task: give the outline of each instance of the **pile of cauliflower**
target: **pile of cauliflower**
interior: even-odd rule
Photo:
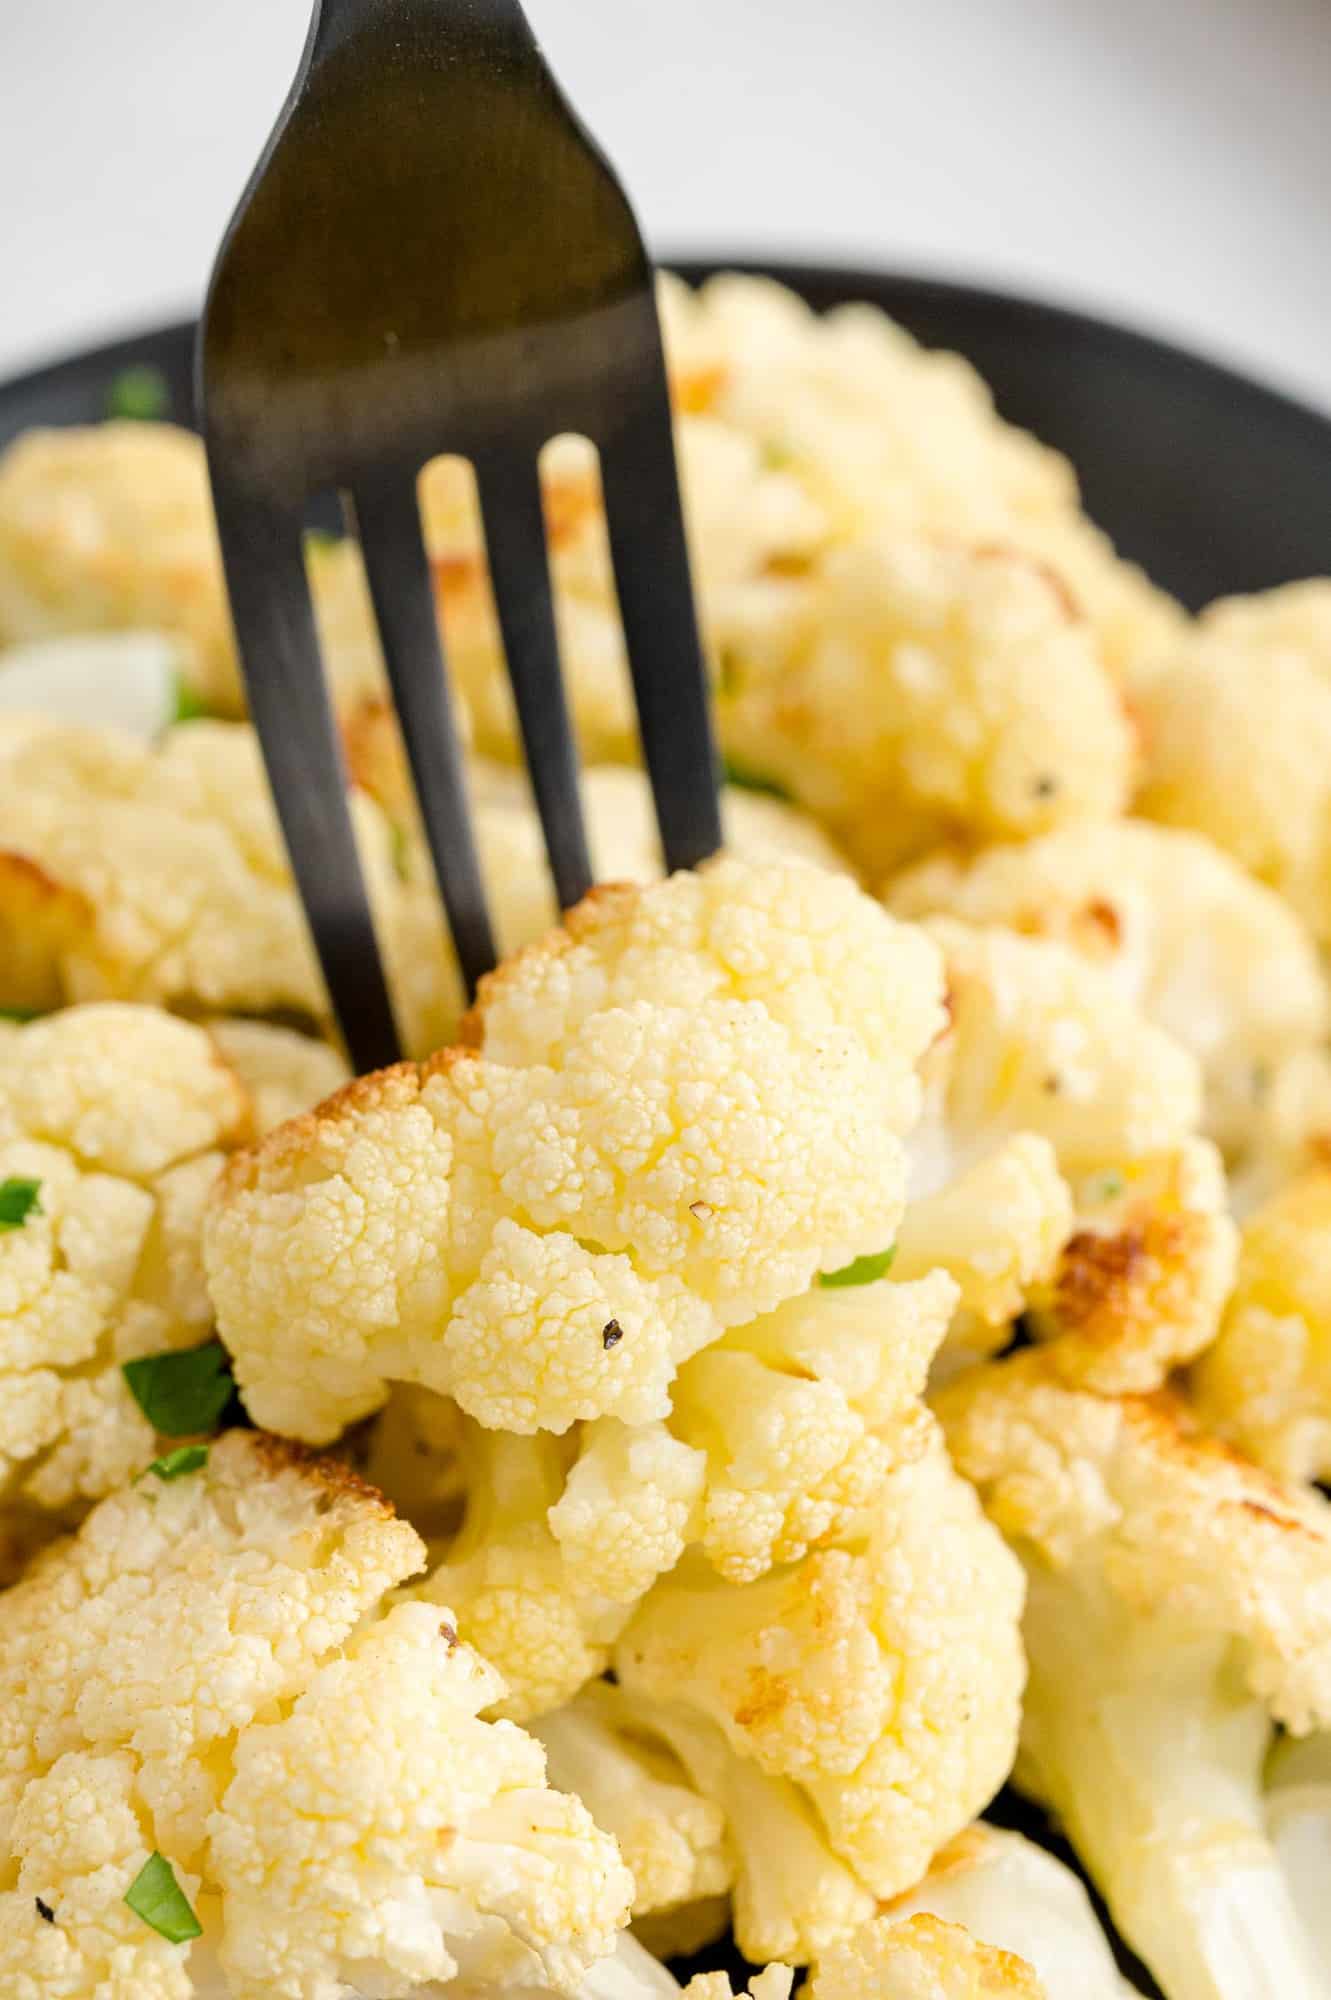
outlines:
[[[598,889],[560,920],[518,748],[469,470],[442,460],[423,481],[423,515],[450,669],[467,713],[472,809],[505,958],[468,1007],[441,915],[353,540],[311,542],[309,572],[366,873],[409,1061],[353,1079],[343,1059],[242,701],[198,443],[167,425],[123,422],[24,436],[0,458],[0,1984],[8,2000],[735,2000],[983,2000],[1331,2000],[1331,1374],[1331,580],[1184,613],[1087,522],[1066,461],[1000,419],[975,373],[862,307],[819,317],[765,281],[729,278],[661,293],[701,611],[727,773],[724,852],[663,880],[614,602],[594,452],[563,438],[545,456],[547,522]]]

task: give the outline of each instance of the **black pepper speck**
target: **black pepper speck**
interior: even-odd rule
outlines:
[[[604,1326],[602,1337],[604,1350],[609,1351],[619,1344],[623,1337],[623,1330],[618,1321],[613,1319]]]

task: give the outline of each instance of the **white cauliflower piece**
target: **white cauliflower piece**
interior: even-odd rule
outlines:
[[[816,1275],[890,1243],[902,1205],[902,1133],[919,1109],[915,1062],[940,1022],[938,957],[918,931],[894,924],[848,881],[796,865],[763,868],[724,860],[650,888],[596,891],[559,931],[487,980],[472,1028],[481,1052],[457,1051],[360,1080],[314,1115],[287,1126],[235,1164],[211,1209],[205,1249],[218,1320],[255,1419],[320,1443],[383,1403],[390,1381],[414,1381],[452,1397],[483,1424],[527,1433],[610,1415],[636,1425],[666,1417],[678,1365],[724,1332],[804,1291]]]
[[[671,1567],[681,1543],[667,1542],[648,1560],[645,1576],[624,1575],[622,1600],[588,1589],[571,1569],[553,1532],[550,1516],[564,1486],[568,1448],[550,1435],[521,1439],[463,1422],[456,1443],[459,1484],[465,1496],[465,1513],[453,1538],[431,1548],[432,1571],[419,1590],[428,1600],[453,1607],[462,1634],[502,1675],[506,1691],[496,1712],[523,1722],[560,1706],[608,1665],[612,1643],[627,1622],[634,1602],[661,1568]],[[631,1487],[601,1524],[607,1543],[622,1534],[635,1500]]]
[[[1123,998],[1106,973],[1062,943],[937,917],[926,928],[945,953],[950,1021],[925,1060],[926,1114],[907,1142],[913,1170],[894,1272],[907,1278],[941,1264],[960,1285],[962,1310],[948,1342],[948,1365],[1004,1345],[1012,1318],[1033,1307],[1037,1334],[1058,1339],[1065,1367],[1108,1388],[1155,1386],[1174,1362],[1192,1357],[1214,1332],[1233,1265],[1236,1238],[1224,1206],[1224,1179],[1215,1151],[1194,1136],[1200,1116],[1200,1081],[1194,1057]]]
[[[1192,1377],[1194,1398],[1202,1420],[1272,1472],[1292,1480],[1326,1479],[1331,1473],[1331,1172],[1324,1166],[1293,1181],[1257,1209],[1244,1224],[1237,1282],[1225,1310],[1217,1339],[1199,1361]]]
[[[736,1868],[735,1933],[746,1956],[803,1961],[921,1877],[936,1850],[968,1823],[1003,1781],[1014,1750],[1024,1668],[1018,1632],[1021,1596],[1019,1570],[984,1523],[971,1491],[953,1473],[936,1433],[910,1462],[893,1467],[859,1522],[840,1542],[756,1583],[734,1586],[687,1564],[651,1591],[613,1652],[615,1675],[642,1726],[665,1739],[699,1791],[724,1809]]]
[[[168,423],[125,421],[26,431],[0,458],[0,638],[11,642],[51,636],[143,628],[171,635],[182,648],[185,678],[193,694],[216,714],[237,714],[244,706],[201,440]],[[348,540],[311,544],[308,554],[311,585],[327,671],[339,699],[356,700],[382,684],[383,669],[358,547]]]
[[[1132,782],[1135,739],[1089,627],[1072,612],[1047,572],[1011,549],[966,547],[897,535],[855,541],[828,554],[779,618],[764,617],[729,637],[717,700],[722,741],[734,763],[777,783],[821,819],[864,870],[885,874],[956,834],[980,841],[1034,835],[1060,825],[1108,819],[1125,808]]]
[[[900,1924],[882,1916],[827,1949],[819,1958],[807,1988],[811,2000],[1056,2000],[1026,1961],[975,1938],[966,1929],[922,1913]]]
[[[1331,1162],[1331,1055],[1324,1047],[1303,1051],[1283,1064],[1271,1080],[1256,1117],[1250,1141],[1230,1176],[1231,1206],[1242,1220],[1290,1182]]]
[[[977,1822],[937,1855],[924,1881],[889,1905],[882,1918],[898,1922],[924,1913],[961,1927],[984,1943],[1028,1961],[1051,2000],[1122,2000],[1132,1989],[1121,1979],[1108,1941],[1080,1878],[1042,1847],[1016,1833]]]
[[[1165,1398],[1112,1400],[1061,1385],[1043,1353],[1026,1353],[961,1376],[936,1399],[954,1457],[1025,1562],[1029,1584],[1024,1634],[1030,1666],[1018,1777],[1057,1812],[1125,1937],[1175,2000],[1234,2000],[1261,1990],[1312,2000],[1325,1989],[1263,1823],[1262,1769],[1275,1719],[1300,1734],[1331,1716],[1331,1506],[1317,1496],[1276,1482],[1214,1442],[1191,1433],[1182,1410]]]
[[[295,1013],[326,1027],[331,1017],[252,732],[244,725],[197,721],[173,730],[154,748],[116,731],[0,723],[0,782],[13,806],[0,859],[0,937],[39,913],[38,939],[10,985],[7,962],[0,959],[0,1005],[22,1006],[107,998],[147,1001],[193,1013]],[[455,1009],[433,897],[401,881],[393,865],[391,831],[375,803],[358,793],[351,800],[372,901],[410,1046],[427,1050]]]
[[[1286,1061],[1323,1040],[1328,1018],[1327,986],[1312,939],[1291,909],[1206,838],[1177,829],[1124,820],[1096,826],[1063,828],[1028,843],[987,848],[971,859],[945,854],[916,867],[893,884],[887,901],[896,914],[917,918],[939,913],[1066,942],[1110,974],[1129,1002],[1195,1054],[1202,1067],[1207,1131],[1232,1155],[1246,1144],[1272,1074]]]
[[[383,1595],[422,1564],[417,1534],[344,1469],[257,1434],[232,1433],[211,1444],[205,1464],[176,1479],[144,1481],[102,1502],[75,1538],[51,1551],[7,1596],[0,1659],[0,1967],[49,1967],[52,1981],[17,1991],[85,2000],[122,1993],[157,2000],[326,2000],[335,1993],[395,1995],[465,1982],[574,1994],[627,1919],[632,1883],[613,1846],[579,1802],[546,1789],[542,1748],[511,1724],[479,1721],[503,1685],[438,1608],[412,1602],[377,1616]],[[171,1897],[144,1904],[137,1873],[152,1856],[164,1857]]]
[[[1203,614],[1191,639],[1177,647],[1140,695],[1139,711],[1146,750],[1146,773],[1138,809],[1154,820],[1203,832],[1254,875],[1284,896],[1323,943],[1331,936],[1331,598],[1331,582],[1320,579],[1291,585],[1253,598],[1221,601]]]
[[[684,1768],[662,1741],[637,1728],[634,1708],[620,1689],[603,1680],[584,1688],[573,1703],[536,1721],[532,1731],[546,1747],[550,1782],[580,1797],[598,1824],[614,1835],[635,1882],[634,1918],[726,1894],[734,1873],[725,1845],[725,1816],[718,1804],[695,1791]]]
[[[227,1151],[253,1135],[253,1106],[239,1078],[202,1029],[148,1008],[109,1004],[69,1009],[15,1029],[0,1039],[0,1184],[23,1197],[0,1231],[0,1514],[20,1548],[122,1481],[154,1457],[155,1434],[122,1376],[122,1362],[206,1340],[212,1321],[201,1266],[202,1209]]]
[[[705,1456],[705,1490],[701,1491],[697,1538],[714,1567],[732,1583],[754,1580],[775,1563],[790,1562],[846,1533],[894,1464],[921,1448],[920,1404],[931,1361],[945,1337],[957,1298],[956,1285],[939,1269],[917,1282],[820,1286],[734,1331],[684,1365],[675,1383],[670,1432]]]

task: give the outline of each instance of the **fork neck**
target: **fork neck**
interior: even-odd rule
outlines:
[[[445,66],[460,42],[473,52],[479,37],[493,40],[496,61],[537,51],[537,41],[519,0],[316,0],[302,70],[310,75],[354,38],[371,37],[382,43],[398,64]]]

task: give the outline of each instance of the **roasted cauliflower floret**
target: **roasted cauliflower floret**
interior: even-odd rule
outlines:
[[[788,475],[822,509],[829,530],[843,535],[873,529],[918,532],[944,539],[1013,546],[1052,569],[1062,589],[1089,615],[1114,673],[1131,676],[1160,652],[1183,621],[1179,608],[1115,551],[1080,511],[1075,473],[1063,456],[997,417],[991,392],[971,365],[956,354],[925,349],[875,307],[854,304],[820,315],[772,281],[723,274],[693,293],[667,277],[661,286],[666,338],[687,437],[691,412],[760,442],[768,460]]]
[[[674,1388],[670,1433],[705,1456],[706,1477],[698,1511],[697,1540],[717,1570],[733,1582],[749,1581],[843,1535],[875,1493],[893,1464],[914,1455],[922,1443],[921,1402],[931,1362],[946,1335],[958,1290],[943,1270],[911,1283],[821,1284],[733,1332],[683,1366]]]
[[[1213,1335],[1235,1256],[1235,1232],[1224,1208],[1224,1178],[1213,1148],[1193,1136],[1201,1110],[1195,1059],[1118,993],[1107,974],[1062,943],[937,918],[926,927],[945,953],[950,1021],[925,1061],[926,1114],[907,1142],[913,1171],[894,1273],[908,1278],[939,1264],[960,1284],[962,1309],[949,1338],[948,1364],[1003,1346],[1011,1319],[1030,1308],[1038,1335],[1056,1336],[1066,1369],[1107,1388],[1154,1387],[1176,1361],[1189,1358]]]
[[[580,1802],[546,1789],[542,1748],[511,1724],[478,1720],[503,1687],[440,1609],[415,1602],[381,1612],[383,1593],[420,1566],[424,1551],[415,1532],[347,1472],[256,1434],[231,1433],[211,1445],[204,1465],[170,1481],[152,1477],[101,1503],[74,1539],[51,1551],[8,1595],[1,1643],[0,1964],[6,1991],[86,2000],[114,1991],[170,2000],[222,1993],[235,2000],[437,1990],[458,1978],[574,1994],[628,1917],[631,1878]],[[23,1984],[34,1964],[64,1985]]]
[[[866,871],[888,872],[958,832],[976,840],[1024,837],[1064,824],[1108,818],[1125,807],[1131,784],[1134,739],[1089,628],[1073,614],[1046,573],[1013,551],[975,549],[900,537],[877,537],[833,550],[782,616],[730,637],[718,700],[719,727],[730,756],[783,786],[820,818]]]
[[[222,1017],[207,1022],[209,1035],[245,1088],[252,1103],[257,1134],[262,1134],[315,1106],[342,1087],[348,1079],[347,1065],[339,1051],[324,1042],[268,1022]]]
[[[1202,1419],[1272,1472],[1294,1480],[1326,1479],[1331,1473],[1331,1168],[1321,1167],[1290,1183],[1255,1211],[1244,1224],[1237,1282],[1225,1310],[1218,1338],[1200,1360],[1192,1376],[1195,1397]]]
[[[68,1009],[0,1038],[0,1427],[0,1512],[22,1539],[24,1518],[31,1532],[122,1482],[153,1457],[155,1433],[126,1385],[120,1365],[135,1357],[206,1340],[211,1318],[200,1265],[201,1210],[227,1150],[254,1135],[253,1107],[238,1077],[202,1029],[146,1008],[103,1005]]]
[[[1125,2000],[1131,1990],[1119,1975],[1110,1946],[1080,1878],[1045,1849],[1018,1834],[979,1822],[965,1830],[936,1857],[924,1881],[888,1906],[880,1920],[905,1921],[923,1913],[960,1926],[977,1939],[1029,1962],[1050,2000]]]
[[[0,938],[9,923],[20,924],[35,882],[52,898],[76,899],[82,921],[57,927],[41,970],[49,994],[67,1001],[112,998],[152,1002],[194,1013],[293,1012],[327,1025],[329,1009],[265,781],[257,741],[245,725],[196,722],[174,729],[154,748],[112,730],[0,723],[0,784],[13,808],[0,839],[8,851],[0,860]],[[402,882],[393,865],[390,829],[373,801],[356,794],[353,804],[367,876],[408,1040],[418,1049],[431,1047],[456,1008],[433,896]],[[30,1005],[38,968],[30,967],[10,990],[7,961],[0,961],[0,1005]]]
[[[634,1918],[726,1894],[734,1874],[725,1843],[725,1817],[720,1807],[694,1789],[682,1765],[661,1741],[636,1728],[633,1705],[619,1688],[599,1680],[583,1689],[574,1702],[531,1725],[546,1748],[551,1783],[580,1797],[598,1824],[614,1835],[635,1882]]]
[[[810,2000],[1055,2000],[1026,1961],[980,1941],[963,1928],[923,1913],[899,1924],[882,1915],[821,1954],[808,1985]]]
[[[900,1138],[919,1108],[914,1063],[940,1022],[937,954],[917,931],[893,924],[847,880],[800,866],[758,868],[727,860],[647,889],[595,892],[560,931],[488,980],[471,1030],[481,1046],[366,1078],[237,1162],[209,1216],[209,1284],[248,1405],[255,1419],[319,1443],[382,1404],[391,1381],[413,1381],[448,1395],[486,1426],[528,1433],[611,1415],[633,1425],[663,1419],[677,1367],[724,1332],[804,1291],[815,1276],[892,1242],[905,1179]]]
[[[746,1956],[804,1961],[872,1911],[874,1901],[899,1893],[918,1880],[936,1851],[986,1803],[1007,1772],[1015,1741],[1024,1669],[1018,1632],[1021,1592],[1018,1569],[983,1522],[971,1491],[954,1475],[937,1435],[925,1440],[913,1461],[893,1468],[857,1524],[840,1542],[758,1582],[735,1587],[687,1564],[650,1592],[613,1652],[617,1679],[643,1727],[665,1739],[699,1791],[724,1810],[736,1869],[735,1933]]]
[[[235,715],[244,706],[201,440],[168,423],[136,421],[28,430],[0,458],[0,640],[13,642],[57,635],[135,629],[161,632],[179,642],[186,683],[210,711]],[[383,671],[358,549],[352,541],[318,543],[310,549],[311,584],[327,670],[340,700],[358,700],[382,684]]]
[[[1254,598],[1223,601],[1204,612],[1192,639],[1176,648],[1139,698],[1146,752],[1146,775],[1138,806],[1149,818],[1202,832],[1290,902],[1323,943],[1331,936],[1331,666],[1331,582],[1319,580],[1284,587]]]
[[[954,1457],[1026,1564],[1029,1588],[1024,1633],[1030,1664],[1018,1777],[1056,1810],[1123,1932],[1171,1996],[1230,2000],[1257,1990],[1309,1997],[1321,1993],[1315,1961],[1263,1824],[1262,1769],[1275,1719],[1296,1735],[1325,1722],[1331,1711],[1331,1506],[1318,1496],[1276,1482],[1213,1441],[1193,1434],[1180,1407],[1165,1398],[1112,1400],[1061,1385],[1044,1354],[1028,1352],[962,1375],[936,1399]]]
[[[1006,926],[1023,934],[1060,939],[1109,973],[1129,1002],[1195,1054],[1202,1066],[1207,1131],[1232,1155],[1251,1139],[1254,1117],[1275,1070],[1293,1056],[1316,1045],[1327,1031],[1328,991],[1312,939],[1289,907],[1204,837],[1129,819],[1090,827],[1063,828],[1028,843],[987,848],[970,861],[945,854],[910,871],[891,887],[888,904],[898,915],[919,918],[943,912],[972,923]]]

